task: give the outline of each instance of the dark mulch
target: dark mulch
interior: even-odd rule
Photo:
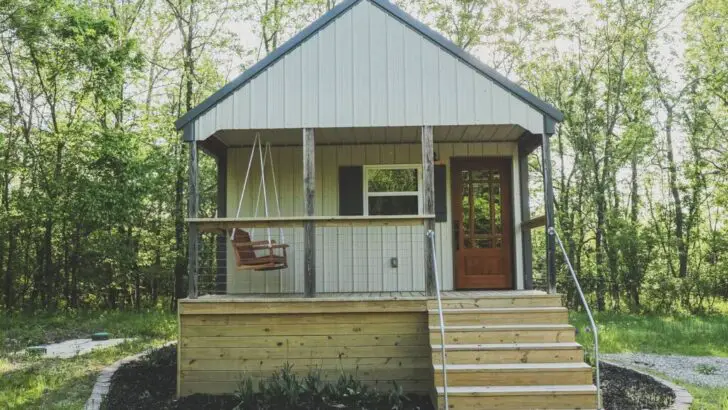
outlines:
[[[176,401],[176,387],[177,355],[175,345],[156,350],[142,360],[127,364],[119,368],[112,378],[109,392],[100,408],[110,410],[125,409],[233,409],[238,403],[233,396],[209,396],[197,395]]]
[[[142,360],[125,365],[119,368],[112,378],[109,392],[100,408],[110,410],[125,409],[146,409],[195,410],[205,409],[216,410],[232,410],[239,404],[239,400],[232,396],[195,395],[176,400],[176,363],[177,357],[176,346],[170,346],[155,351]],[[432,410],[429,397],[421,396],[407,396],[410,401],[406,407],[411,409]],[[247,406],[241,406],[243,410],[248,410]]]
[[[610,410],[624,410],[637,409],[658,410],[670,407],[675,401],[674,392],[668,387],[647,376],[629,369],[610,365],[605,363],[600,363],[603,400],[605,409]]]

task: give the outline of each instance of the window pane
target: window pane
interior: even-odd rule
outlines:
[[[396,196],[388,197],[384,196],[382,197],[369,197],[369,215],[418,215],[418,196]]]
[[[417,173],[417,169],[367,169],[368,192],[418,192]]]

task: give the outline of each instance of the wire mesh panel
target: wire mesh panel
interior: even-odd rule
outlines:
[[[316,293],[416,291],[425,291],[425,255],[426,237],[423,225],[385,226],[368,226],[359,224],[348,226],[320,226],[315,228],[315,255]],[[269,235],[268,230],[264,228],[246,230],[253,242],[259,244],[255,251],[258,258],[267,255],[266,243],[285,244],[286,267],[280,269],[259,269],[250,266],[240,267],[229,233],[201,233],[199,244],[199,270],[197,284],[200,296],[227,294],[296,294],[304,292],[304,233],[302,227],[272,228]],[[442,274],[452,276],[452,259],[444,258],[446,262],[441,262]],[[275,249],[276,254],[283,254],[283,249]]]

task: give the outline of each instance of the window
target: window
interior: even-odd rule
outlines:
[[[418,215],[420,211],[420,196],[421,188],[420,167],[416,165],[403,165],[399,166],[390,165],[386,166],[364,166],[364,209],[366,215]]]

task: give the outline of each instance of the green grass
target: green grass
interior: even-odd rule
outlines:
[[[130,337],[143,338],[169,338],[176,335],[177,324],[175,315],[167,312],[154,310],[139,313],[133,312],[68,312],[52,314],[23,315],[17,314],[0,316],[0,354],[16,351],[33,345],[57,342],[74,338],[85,338],[96,332],[103,331],[109,332],[112,338]]]
[[[678,316],[674,317],[624,314],[614,313],[601,313],[596,315],[595,319],[599,327],[601,352],[608,353],[637,352],[661,354],[673,354],[697,356],[713,356],[728,357],[728,315],[696,316]],[[588,322],[585,313],[571,313],[570,322],[579,329],[578,341],[585,346],[592,346],[592,335],[586,331]]]
[[[175,339],[177,326],[175,315],[165,312],[152,311],[141,313],[98,312],[27,316],[19,315],[0,317],[0,397],[0,409],[81,409],[88,398],[100,370],[121,358],[161,345],[165,341]],[[100,330],[108,331],[112,337],[133,337],[138,339],[111,348],[99,350],[69,359],[45,359],[28,355],[19,355],[8,353],[32,345],[74,338],[81,338]]]
[[[597,314],[595,318],[599,329],[600,341],[600,353],[611,353],[641,352],[646,353],[728,357],[728,315],[720,314],[705,316],[691,316],[685,315],[673,316],[631,315],[610,312]],[[685,387],[693,396],[694,400],[691,410],[728,410],[728,388],[714,388],[685,384],[674,380],[672,381]],[[579,330],[577,341],[591,351],[593,343],[592,334],[586,331],[588,327],[588,319],[584,313],[570,313],[570,321]]]

